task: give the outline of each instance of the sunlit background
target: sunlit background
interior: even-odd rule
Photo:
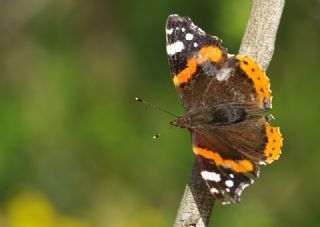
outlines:
[[[0,18],[0,227],[129,227],[171,226],[173,222],[194,158],[191,150],[190,137],[186,130],[168,129],[168,122],[173,118],[161,112],[136,103],[132,98],[139,96],[178,114],[182,114],[183,110],[172,83],[166,59],[164,29],[166,17],[173,13],[190,16],[194,22],[209,33],[219,36],[231,53],[237,53],[250,9],[251,1],[227,0],[177,1],[165,0],[157,1],[139,0],[133,1],[18,0],[14,1],[1,1]],[[267,72],[272,81],[274,125],[280,125],[284,138],[283,156],[271,166],[262,167],[261,175],[254,185],[244,191],[240,204],[225,206],[216,203],[210,226],[258,227],[277,226],[320,226],[320,141],[319,137],[320,117],[320,0],[287,0],[279,30],[274,57]],[[158,141],[152,140],[152,135],[164,132]]]

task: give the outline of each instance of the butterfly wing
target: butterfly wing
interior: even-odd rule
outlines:
[[[278,159],[281,153],[282,141],[282,136],[279,127],[274,127],[270,125],[268,121],[268,117],[252,116],[241,122],[235,124],[223,125],[218,127],[212,126],[205,127],[207,131],[215,135],[226,143],[233,147],[239,153],[244,157],[258,164],[269,164]]]
[[[268,164],[279,158],[281,152],[282,138],[279,128],[270,126],[265,117],[253,116],[241,122],[229,125],[209,126],[192,131],[193,152],[195,153],[197,162],[203,178],[206,182],[212,193],[215,197],[225,203],[238,202],[243,189],[253,183],[253,178],[259,177],[259,164]]]
[[[192,133],[192,137],[193,151],[196,156],[196,160],[202,177],[208,186],[210,191],[215,198],[223,202],[224,204],[228,203],[239,202],[243,188],[253,183],[252,177],[258,176],[259,170],[259,166],[253,162],[245,158],[233,148],[233,147],[221,140],[209,131],[201,130],[194,130]]]
[[[181,98],[184,106],[187,110],[190,109],[196,97],[202,95],[193,92],[204,90],[206,86],[207,75],[203,75],[199,78],[201,68],[198,66],[207,62],[211,62],[211,70],[214,71],[219,67],[226,57],[225,49],[221,45],[221,41],[216,37],[208,35],[202,30],[193,24],[190,18],[186,17],[181,17],[176,15],[172,15],[168,17],[166,25],[166,47],[169,65],[175,87],[178,94]],[[190,80],[197,77],[197,80]]]
[[[250,57],[236,56],[230,56],[222,46],[221,41],[218,37],[207,34],[193,23],[190,18],[172,15],[168,17],[166,25],[166,47],[168,56],[169,66],[176,90],[182,101],[185,108],[189,112],[193,112],[207,106],[214,106],[227,103],[241,105],[245,106],[249,111],[263,111],[270,108],[271,104],[271,93],[269,80],[260,68]]]
[[[249,57],[228,55],[217,37],[209,35],[193,24],[189,18],[176,15],[170,15],[167,20],[166,31],[167,51],[170,69],[176,90],[189,116],[195,113],[209,113],[214,109],[218,109],[222,107],[235,107],[245,110],[247,116],[236,121],[222,124],[208,124],[195,128],[191,128],[193,149],[202,176],[214,197],[225,203],[238,202],[242,191],[247,186],[253,183],[253,178],[259,175],[259,164],[267,164],[278,158],[282,144],[282,138],[278,128],[271,127],[264,117],[255,115],[271,108],[271,93],[269,79],[256,63]]]

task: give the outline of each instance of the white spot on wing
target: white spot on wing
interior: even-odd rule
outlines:
[[[187,41],[188,40],[192,40],[193,38],[193,34],[189,33],[187,33],[185,37]]]
[[[228,188],[225,189],[227,190],[225,191],[230,192],[230,189]]]
[[[216,78],[218,81],[226,80],[230,77],[231,73],[230,75],[231,68],[223,68],[217,73]]]
[[[182,51],[185,47],[183,43],[184,42],[178,41],[177,42],[167,45],[166,50],[167,50],[167,54],[169,55],[173,55]]]
[[[193,45],[195,47],[199,46],[197,45],[199,44],[195,42]]]
[[[259,165],[267,165],[267,163],[263,161],[261,161],[260,160]]]
[[[169,35],[171,35],[172,34],[174,29],[172,28],[170,29],[166,29],[166,33]]]
[[[241,196],[242,191],[251,184],[241,183],[240,185],[236,190],[236,194],[239,196]]]
[[[211,193],[214,194],[218,194],[219,192],[217,189],[212,187],[210,190]]]
[[[228,175],[232,178],[234,178],[234,174],[232,174]]]
[[[226,205],[231,204],[231,201],[224,201],[223,200],[222,205]]]
[[[218,182],[221,180],[220,174],[214,173],[216,172],[202,171],[201,174],[202,178],[205,180],[213,181]]]
[[[196,30],[201,34],[205,34],[205,33],[202,29],[198,27],[193,23],[191,23],[190,27],[195,30]]]
[[[232,180],[226,180],[225,183],[227,187],[233,187],[234,183]]]
[[[257,177],[259,177],[260,173],[260,169],[258,169],[257,173]]]
[[[185,28],[180,29],[183,31],[181,32],[185,32]]]
[[[197,29],[200,33],[205,34],[205,33],[201,28],[197,27]]]

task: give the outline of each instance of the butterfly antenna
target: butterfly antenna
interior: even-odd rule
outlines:
[[[171,125],[162,133],[155,134],[152,138],[156,140],[157,139],[161,136],[160,135],[164,134],[165,133],[171,129],[172,127],[172,125]]]
[[[151,138],[155,139],[158,139],[159,138],[161,134],[159,133],[157,134],[156,134]]]
[[[168,114],[173,116],[177,118],[178,116],[175,114],[164,109],[160,107],[150,103],[138,97],[135,97],[135,100],[141,103],[143,103],[155,109],[157,109]],[[160,134],[156,134],[158,135],[153,136],[157,138],[153,138],[156,139],[160,136]]]

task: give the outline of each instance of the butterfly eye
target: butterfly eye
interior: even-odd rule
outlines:
[[[245,119],[246,113],[244,109],[239,107],[229,106],[225,107],[222,107],[215,110],[214,109],[213,116],[213,123],[216,124],[229,124],[239,122]]]

